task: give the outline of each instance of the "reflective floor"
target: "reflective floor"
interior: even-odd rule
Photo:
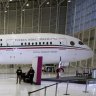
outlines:
[[[28,92],[31,91],[33,91],[44,87],[55,83],[57,82],[49,82],[43,81],[42,80],[41,85],[34,85],[34,84],[32,85],[28,83],[24,83],[22,80],[21,84],[16,84],[16,75],[8,74],[1,74],[0,77],[0,96],[28,96]],[[57,91],[57,95],[55,95],[56,90],[56,86],[55,85],[47,88],[46,91],[46,95],[45,93],[45,89],[42,90],[32,94],[29,96],[66,96],[66,93],[68,93],[69,95],[70,96],[96,96],[96,84],[91,84],[87,86],[87,90],[86,87],[86,85],[84,84],[80,84],[70,83],[68,84],[68,88],[67,92],[66,92],[67,84],[68,83],[60,83],[59,85],[58,83]],[[85,91],[88,91],[88,93],[83,92]]]

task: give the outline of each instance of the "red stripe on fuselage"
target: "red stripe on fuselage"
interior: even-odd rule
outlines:
[[[12,48],[8,47],[0,47],[0,50],[10,50],[23,49],[57,49],[62,50],[69,49],[82,50],[87,50],[87,51],[91,49],[88,49],[80,47],[74,47],[76,46],[72,47],[66,46],[67,47],[61,46],[57,46],[53,47],[55,46],[50,46],[46,47],[45,45],[45,47],[43,46],[39,47],[41,46],[37,46],[33,47],[35,46],[29,47],[31,46],[27,47],[29,46],[25,47],[10,47]]]

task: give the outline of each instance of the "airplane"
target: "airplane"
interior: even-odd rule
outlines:
[[[32,64],[32,60],[34,57],[41,56],[43,57],[43,64],[58,64],[60,61],[60,57],[62,62],[71,62],[78,61],[90,58],[93,56],[93,51],[79,39],[77,38],[66,35],[51,33],[28,33],[26,34],[8,34],[0,35],[0,64]]]

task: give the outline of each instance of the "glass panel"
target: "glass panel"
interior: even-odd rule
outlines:
[[[85,45],[86,43],[88,46],[88,42],[89,34],[89,30],[88,30],[84,32],[84,36],[83,39],[84,37],[83,41]]]

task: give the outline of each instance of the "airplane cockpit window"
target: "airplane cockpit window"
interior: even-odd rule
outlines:
[[[83,42],[79,41],[78,43],[81,45],[84,45]]]
[[[70,44],[73,46],[76,44],[72,41],[70,41]]]

